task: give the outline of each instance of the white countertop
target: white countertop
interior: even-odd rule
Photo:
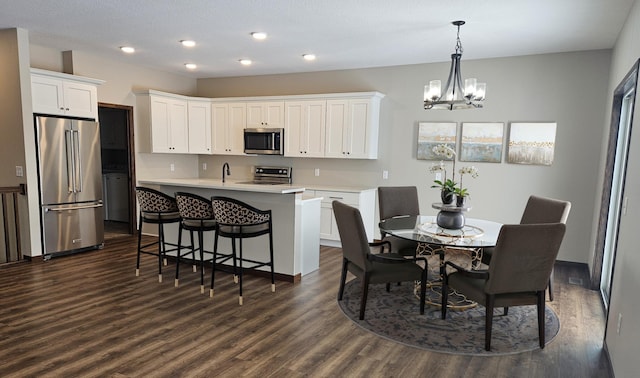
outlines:
[[[153,179],[145,179],[139,180],[139,184],[165,185],[191,187],[213,189],[241,191],[258,192],[263,193],[280,194],[301,193],[305,191],[304,187],[291,184],[265,185],[253,184],[241,184],[233,180],[228,180],[224,183],[218,179],[205,179],[193,178],[171,179],[164,179],[157,178]]]

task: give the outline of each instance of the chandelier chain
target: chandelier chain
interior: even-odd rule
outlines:
[[[457,37],[455,49],[455,53],[458,54],[462,54],[463,52],[462,44],[460,38],[459,34],[460,32],[460,26],[462,25],[457,25]]]

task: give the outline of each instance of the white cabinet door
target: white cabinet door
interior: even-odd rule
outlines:
[[[378,105],[369,99],[349,99],[347,100],[327,100],[327,111],[326,134],[325,156],[338,158],[375,159],[377,155],[378,131]]]
[[[212,154],[212,133],[211,110],[211,105],[210,101],[196,101],[188,100],[188,125],[189,147],[189,153],[196,154]]]
[[[98,107],[97,90],[96,86],[77,82],[63,81],[63,96],[66,115],[88,118],[98,119]]]
[[[152,152],[157,153],[188,153],[188,128],[187,101],[178,99],[154,95],[150,95],[152,148]]]
[[[247,109],[245,103],[214,103],[212,106],[212,121],[213,137],[212,150],[214,154],[229,155],[244,155],[244,150],[243,131],[246,125],[246,119]]]
[[[249,102],[246,106],[246,128],[284,128],[284,101],[272,101],[270,102]]]
[[[308,101],[286,101],[285,106],[285,156],[300,157],[324,157],[326,100],[310,100]]]
[[[70,116],[85,118],[97,119],[98,115],[98,110],[97,89],[96,85],[81,83],[47,76],[43,76],[36,74],[32,74],[31,78],[32,86],[33,113]]]
[[[58,115],[64,115],[65,113],[63,97],[62,82],[60,79],[55,79],[47,77],[43,77],[32,74],[31,78],[32,86],[32,100],[33,112],[36,113]]]

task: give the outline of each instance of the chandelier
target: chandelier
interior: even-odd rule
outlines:
[[[465,24],[465,21],[455,21],[451,23],[457,27],[457,37],[455,51],[451,56],[451,65],[449,74],[443,93],[440,80],[432,80],[424,87],[424,109],[449,109],[447,110],[474,108],[482,108],[486,90],[486,83],[478,83],[475,78],[464,79],[464,88],[460,67],[460,61],[463,50],[459,35],[460,27]]]

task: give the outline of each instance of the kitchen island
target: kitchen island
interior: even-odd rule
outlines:
[[[179,191],[189,192],[208,198],[215,196],[223,196],[237,199],[262,210],[272,209],[274,252],[274,268],[277,279],[296,283],[304,275],[318,269],[319,265],[320,215],[321,198],[312,197],[308,198],[304,196],[305,188],[290,184],[264,185],[240,183],[235,181],[210,179],[187,178],[185,179],[149,179],[139,180],[139,185],[154,188],[172,196]],[[268,236],[264,236],[243,240],[245,258],[264,259],[268,254]],[[178,226],[173,228],[166,227],[165,236],[169,242],[177,242]],[[231,251],[231,245],[227,238],[220,238],[218,248],[222,251]],[[213,251],[213,235],[205,237],[205,250]]]

